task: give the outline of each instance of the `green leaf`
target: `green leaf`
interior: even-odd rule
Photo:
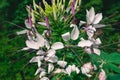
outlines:
[[[109,63],[110,64],[106,64],[109,69],[115,72],[120,73],[120,68],[117,68],[119,67],[113,64]]]
[[[120,80],[120,74],[109,74],[107,80]]]
[[[108,59],[109,63],[120,64],[120,54],[116,53],[111,53],[113,54],[110,54]]]

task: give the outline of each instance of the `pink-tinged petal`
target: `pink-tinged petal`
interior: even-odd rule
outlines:
[[[49,78],[47,77],[43,77],[39,80],[49,80]]]
[[[20,49],[23,50],[29,50],[31,48],[27,47],[22,48],[24,49]]]
[[[84,49],[86,53],[91,54],[92,53],[91,48],[84,47],[86,48]]]
[[[66,41],[70,40],[70,32],[66,32],[68,33],[62,34],[62,37],[65,42]]]
[[[99,45],[100,44],[102,43],[100,39],[101,38],[98,38],[95,40],[95,44]]]
[[[45,57],[45,61],[51,62],[52,63],[56,63],[58,61],[58,57],[54,55],[51,57]]]
[[[18,32],[17,31],[17,35],[25,34],[29,31],[26,29]]]
[[[64,68],[67,64],[67,62],[65,61],[58,61],[57,63],[59,66]]]
[[[39,49],[39,47],[38,43],[33,41],[27,40],[26,41],[27,48],[28,47],[32,49],[37,49],[35,50]]]
[[[93,48],[93,52],[98,55],[100,55],[100,50],[96,48]]]
[[[51,47],[52,49],[56,50],[64,48],[64,46],[62,42],[58,42],[54,43]]]
[[[36,71],[34,75],[36,75],[42,71],[46,71],[44,69],[39,67]]]
[[[92,7],[89,12],[89,19],[91,23],[92,23],[95,17],[95,12],[93,7]]]
[[[55,74],[60,73],[65,73],[67,72],[63,69],[59,69],[59,68],[54,71]]]
[[[27,18],[25,21],[25,26],[29,29],[31,29],[31,24],[30,26],[29,22]]]
[[[79,35],[79,30],[77,26],[78,25],[72,24],[69,26],[74,28],[73,29],[71,33],[71,39],[74,40],[78,39]]]
[[[46,53],[44,52],[46,51],[40,50],[39,51],[38,50],[36,54],[38,55],[42,55]]]
[[[45,76],[46,74],[46,72],[44,71],[42,71],[39,76],[39,78],[41,78]]]
[[[65,69],[67,74],[70,76],[70,75],[72,71],[71,65],[70,65]]]
[[[43,47],[45,44],[45,40],[43,36],[38,33],[36,33],[37,39],[37,40],[39,47]]]
[[[53,72],[54,66],[54,65],[50,63],[48,65],[48,75],[52,70]]]
[[[98,77],[99,80],[106,80],[106,74],[104,70],[102,69]]]
[[[107,25],[101,24],[94,24],[93,27],[98,28],[102,28],[106,26]]]
[[[84,25],[82,24],[86,24],[86,22],[84,21],[80,21],[79,26]]]
[[[43,26],[46,26],[46,23],[42,22],[39,22],[37,23]]]
[[[50,57],[54,56],[56,52],[54,49],[50,49],[47,53],[47,56]]]
[[[94,18],[93,24],[98,24],[102,19],[102,13],[99,13],[95,15],[95,20]]]
[[[79,42],[78,45],[80,47],[90,47],[93,43],[91,41],[87,40],[83,40]]]

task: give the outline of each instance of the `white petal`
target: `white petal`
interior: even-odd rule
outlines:
[[[17,31],[17,35],[25,34],[29,31],[26,29],[18,32]]]
[[[36,57],[34,57],[28,62],[32,63],[33,62],[37,62],[38,61]]]
[[[41,47],[43,47],[45,42],[45,40],[42,35],[41,35],[38,33],[36,33],[38,45]]]
[[[91,41],[87,40],[83,40],[79,42],[78,45],[80,47],[90,47],[93,43]]]
[[[56,52],[54,49],[50,49],[47,53],[47,56],[50,57],[54,56]]]
[[[48,50],[50,47],[50,45],[48,41],[46,39],[45,42],[45,46]]]
[[[31,48],[27,47],[22,48],[24,49],[20,49],[23,50],[29,50]]]
[[[45,77],[44,77],[39,80],[49,80],[49,78]]]
[[[70,76],[70,75],[72,71],[72,69],[70,65],[65,69],[68,75]]]
[[[50,63],[48,65],[48,75],[52,70],[53,72],[54,66],[54,65]]]
[[[46,23],[44,22],[39,22],[37,23],[43,26],[46,26]]]
[[[35,54],[40,55],[44,54],[46,53],[42,50],[40,50]]]
[[[91,48],[84,47],[86,48],[84,49],[86,53],[91,54],[92,53]]]
[[[104,70],[102,69],[98,77],[99,79],[100,80],[106,80],[106,74]]]
[[[107,25],[101,24],[94,24],[93,27],[98,28],[102,28],[106,26]]]
[[[86,23],[85,21],[80,21],[79,26],[80,26]]]
[[[87,31],[87,34],[90,40],[94,35],[94,31]]]
[[[46,72],[44,71],[42,71],[39,76],[39,78],[41,78],[46,75]]]
[[[27,40],[26,41],[27,48],[28,47],[32,49],[39,49],[39,47],[38,43],[33,41]]]
[[[58,42],[54,43],[51,47],[52,49],[56,50],[64,48],[64,46],[62,42]]]
[[[68,33],[62,34],[62,37],[65,42],[66,41],[70,40],[70,32],[66,32]]]
[[[99,44],[97,45],[101,44],[101,42],[100,38],[97,38],[95,42],[95,44]]]
[[[58,61],[58,57],[54,55],[55,56],[49,57],[45,57],[45,61],[47,61],[52,63],[56,63]]]
[[[25,26],[29,29],[31,29],[30,23],[28,23],[28,19],[26,19],[25,22]]]
[[[72,71],[75,71],[76,70],[76,66],[74,65],[71,66]]]
[[[59,68],[54,71],[55,74],[60,73],[66,73],[64,69],[59,69]]]
[[[92,7],[89,12],[89,17],[91,24],[93,22],[95,15],[94,8]]]
[[[78,39],[79,35],[79,31],[77,25],[72,25],[74,24],[70,25],[74,27],[71,33],[71,39],[74,40]]]
[[[77,66],[75,70],[78,75],[80,72],[79,68]]]
[[[95,20],[94,18],[93,24],[98,24],[102,19],[102,13],[98,13],[97,15],[96,13]]]
[[[42,68],[38,68],[35,73],[34,75],[36,75],[42,71],[46,71]]]
[[[98,55],[100,55],[100,50],[96,48],[93,48],[94,53]]]
[[[58,61],[57,64],[62,67],[64,68],[67,64],[67,62],[65,61]]]

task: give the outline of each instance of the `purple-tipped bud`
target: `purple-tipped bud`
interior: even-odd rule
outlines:
[[[45,18],[46,26],[48,30],[47,31],[47,35],[49,38],[50,34],[50,26],[49,21],[47,15]]]
[[[40,1],[39,4],[40,8],[42,5]]]
[[[76,0],[73,1],[73,6],[75,6]]]
[[[47,15],[45,18],[46,27],[49,29],[49,25],[50,27]]]
[[[31,17],[28,17],[28,22],[32,28],[32,22]]]
[[[75,3],[71,2],[71,10],[73,17],[75,15],[74,4]]]

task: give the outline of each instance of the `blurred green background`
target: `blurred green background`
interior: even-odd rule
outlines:
[[[28,62],[33,55],[35,55],[30,51],[22,52],[18,51],[23,47],[25,46],[25,40],[26,40],[25,36],[18,36],[16,35],[16,31],[18,31],[22,30],[22,27],[25,28],[24,21],[27,17],[27,13],[26,8],[25,10],[26,5],[32,5],[32,0],[1,0],[0,3],[0,80],[33,80],[35,79],[34,74],[37,67],[34,65],[28,64]],[[77,16],[78,20],[85,20],[85,17],[86,9],[90,9],[92,6],[94,7],[96,12],[102,12],[104,17],[102,23],[107,24],[107,27],[103,29],[102,30],[102,35],[99,35],[103,42],[104,40],[103,45],[108,45],[107,47],[103,47],[102,49],[109,52],[119,52],[120,48],[120,46],[117,45],[119,44],[112,44],[112,43],[120,41],[119,38],[120,40],[120,0],[82,0],[81,8],[79,12],[78,12],[76,16]],[[42,0],[37,0],[37,2],[41,1]],[[48,1],[50,0],[46,0]],[[29,55],[30,54],[32,55]]]

